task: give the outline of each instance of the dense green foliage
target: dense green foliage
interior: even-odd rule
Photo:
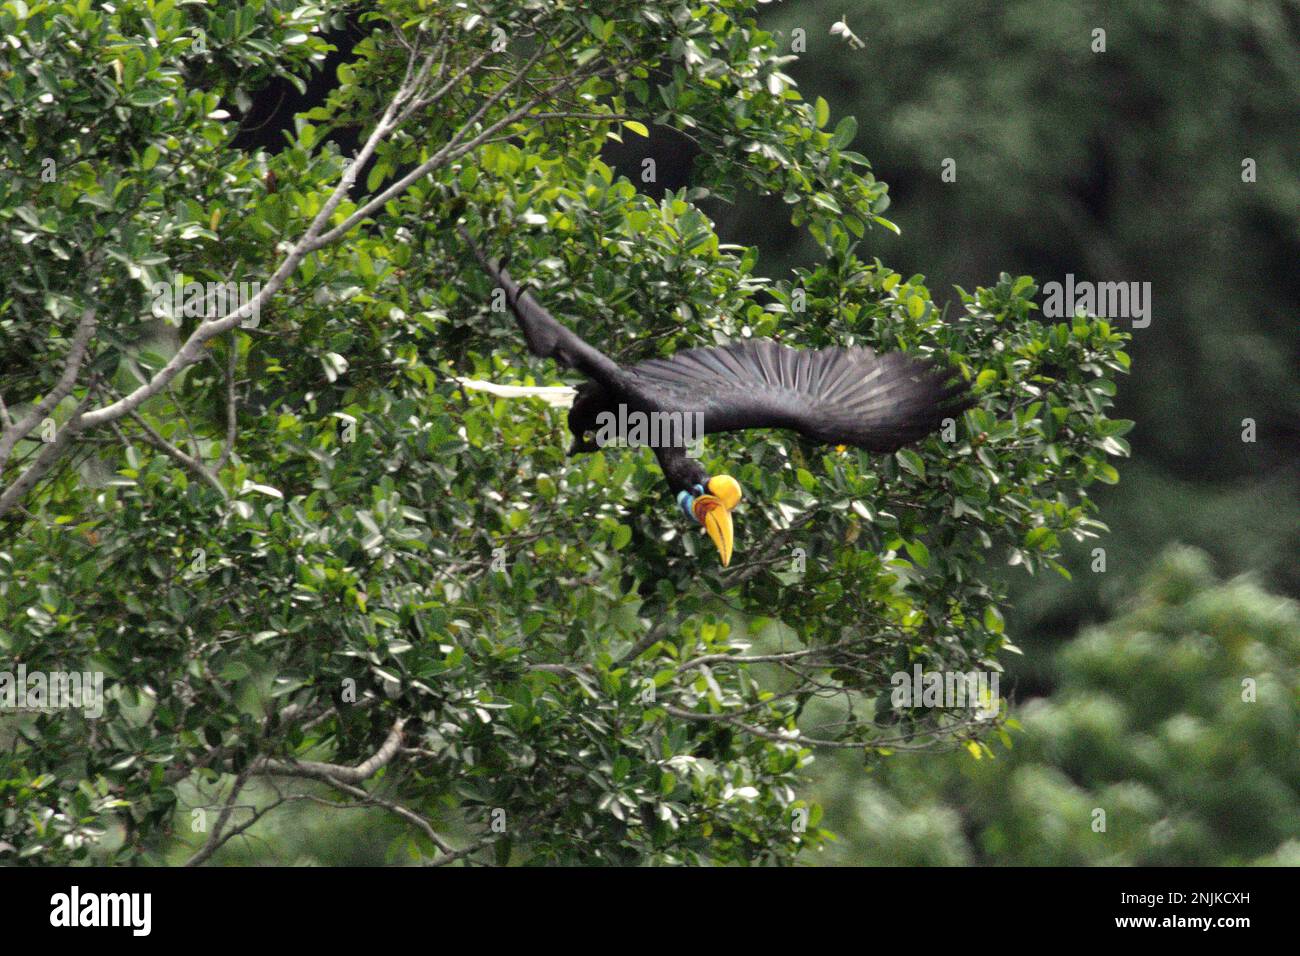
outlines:
[[[835,778],[825,799],[833,828],[852,837],[849,843],[832,851],[833,858],[861,863],[1068,865],[1124,864],[1165,865],[1300,864],[1300,754],[1295,745],[1300,728],[1300,606],[1269,594],[1247,578],[1216,583],[1204,553],[1177,548],[1166,554],[1118,619],[1088,630],[1060,650],[1057,691],[1015,709],[1024,727],[1012,750],[978,762],[963,756],[885,761],[871,776],[849,768]]]
[[[111,10],[74,3],[4,4],[0,32],[19,38],[0,54],[4,139],[0,207],[7,432],[41,396],[57,396],[55,441],[24,431],[6,468],[0,575],[0,654],[30,670],[103,671],[108,695],[101,720],[68,710],[0,716],[0,840],[23,859],[161,860],[178,828],[204,860],[252,816],[239,794],[256,794],[260,811],[302,798],[383,807],[401,818],[395,847],[423,861],[781,862],[824,840],[802,776],[816,743],[874,754],[962,741],[975,753],[999,724],[926,708],[894,712],[879,700],[897,669],[994,670],[1008,642],[989,561],[1055,569],[1062,541],[1101,530],[1088,486],[1114,482],[1128,423],[1106,417],[1127,336],[1092,318],[1045,326],[1033,317],[1033,280],[1004,276],[942,322],[923,281],[858,257],[857,244],[884,209],[884,188],[847,147],[856,127],[797,95],[777,48],[740,1],[699,7],[613,2],[598,13],[555,3],[380,3],[328,103],[302,117],[287,148],[275,155],[233,149],[233,111],[268,74],[308,75],[333,7],[125,0]],[[806,346],[854,342],[942,355],[971,380],[980,404],[939,436],[889,458],[837,453],[769,433],[711,442],[707,464],[727,467],[747,489],[733,568],[720,573],[667,498],[648,452],[609,452],[566,462],[561,417],[532,402],[496,402],[458,390],[453,374],[544,380],[557,370],[529,360],[508,316],[489,310],[491,288],[449,226],[458,215],[592,342],[626,359],[742,335],[775,335]],[[755,275],[756,249],[723,246],[693,202],[741,183],[782,199],[818,245],[811,264],[781,282]],[[688,130],[708,149],[695,191],[653,203],[598,158],[609,135],[642,135],[651,121]],[[150,314],[150,286],[177,277],[263,281],[273,289],[255,327]],[[330,134],[360,129],[374,156],[348,171]],[[85,333],[86,357],[61,395],[60,373]]]

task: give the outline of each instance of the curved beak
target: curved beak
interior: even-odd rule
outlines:
[[[733,551],[734,529],[730,511],[737,506],[741,498],[740,485],[730,476],[723,475],[712,478],[708,485],[708,493],[697,498],[693,506],[695,517],[705,529],[718,551],[724,568],[729,566]]]
[[[721,500],[711,495],[705,495],[697,499],[694,507],[696,514],[718,551],[724,568],[729,565],[733,550],[734,532],[732,519],[729,511]]]

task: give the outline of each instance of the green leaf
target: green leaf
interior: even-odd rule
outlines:
[[[910,449],[902,449],[895,453],[895,457],[901,467],[906,471],[922,479],[926,478],[926,472],[924,462],[916,452]]]
[[[1134,420],[1116,419],[1103,420],[1099,424],[1099,433],[1104,436],[1111,437],[1117,437],[1127,434],[1136,424]]]
[[[850,144],[856,136],[857,130],[857,122],[853,116],[844,116],[837,125],[831,137],[831,146],[836,149],[842,149]]]
[[[918,540],[913,541],[905,541],[904,546],[908,554],[916,564],[922,567],[929,567],[931,558],[930,553],[926,545]]]

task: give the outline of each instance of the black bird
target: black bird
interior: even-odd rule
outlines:
[[[943,421],[973,404],[973,398],[956,372],[932,360],[897,352],[878,354],[864,347],[800,350],[763,339],[743,340],[718,347],[691,349],[624,368],[556,320],[501,267],[489,260],[461,224],[458,232],[502,290],[533,355],[552,358],[589,379],[576,389],[567,420],[575,439],[568,454],[595,451],[607,444],[615,428],[631,423],[653,439],[630,444],[650,444],[683,513],[704,527],[727,566],[733,550],[732,511],[743,496],[738,482],[729,475],[711,476],[688,452],[692,440],[704,434],[760,428],[792,429],[811,439],[833,445],[850,445],[876,452],[892,452],[937,430]],[[559,389],[514,389],[513,394],[555,392]]]

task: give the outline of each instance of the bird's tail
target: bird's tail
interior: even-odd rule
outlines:
[[[465,377],[457,377],[453,379],[464,388],[469,390],[486,392],[504,398],[534,397],[543,399],[551,407],[568,408],[574,403],[577,389],[569,386],[530,386],[506,385]]]
[[[504,292],[507,304],[514,315],[532,354],[543,356],[553,355],[557,341],[557,323],[510,275],[502,265],[493,262],[473,239],[463,223],[457,223],[456,229],[484,270]]]

